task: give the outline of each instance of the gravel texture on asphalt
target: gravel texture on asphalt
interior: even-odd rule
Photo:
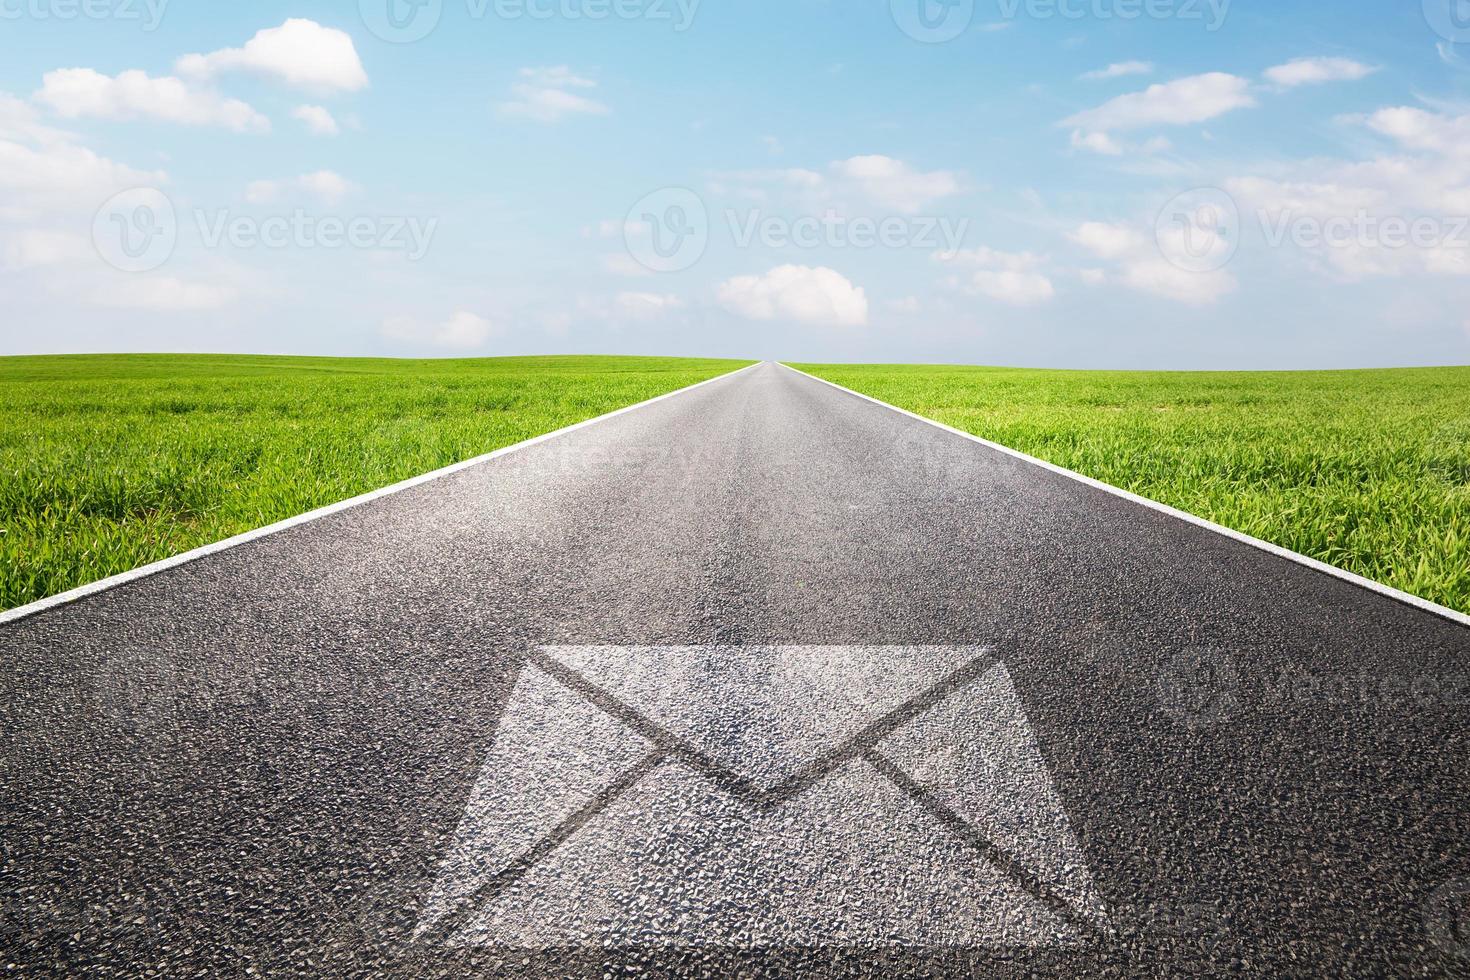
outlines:
[[[31,974],[469,976],[1037,975],[1470,976],[1470,629],[1043,470],[778,367],[764,366],[412,489],[0,627],[0,831],[0,964]],[[737,675],[743,649],[910,647],[984,649],[976,675],[776,807],[750,806],[823,751],[808,725],[833,724],[833,748],[944,671],[916,650],[885,689],[857,664],[849,689],[811,679],[844,668],[837,660],[746,685],[692,684],[691,660],[663,675],[712,707],[703,715],[624,662],[600,662],[585,648],[724,648]],[[515,846],[571,821],[577,831],[494,883]],[[499,800],[516,837],[484,843],[477,800]],[[650,723],[588,701],[572,671]],[[772,742],[739,722],[768,710]],[[809,714],[769,709],[814,697]]]

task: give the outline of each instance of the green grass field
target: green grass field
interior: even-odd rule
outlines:
[[[1458,610],[1470,612],[1470,368],[1270,373],[1079,372],[915,365],[795,365],[812,374],[1040,458]]]
[[[411,477],[733,370],[745,362],[662,358],[562,357],[427,361],[171,355],[0,357],[0,609],[9,608]]]
[[[746,362],[642,358],[554,357],[437,361],[165,355],[0,358],[0,608],[7,608],[408,478],[734,369]],[[977,367],[796,365],[823,378],[1462,611],[1470,611],[1470,368],[1345,372],[1257,373],[1062,372]]]

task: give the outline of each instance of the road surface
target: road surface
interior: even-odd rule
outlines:
[[[1470,629],[1024,462],[774,365],[764,365],[445,477],[0,627],[3,963],[34,972],[349,974],[380,976],[732,974],[804,969],[816,974],[1121,975],[1467,975],[1470,961]]]

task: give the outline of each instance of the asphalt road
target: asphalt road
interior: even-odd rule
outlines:
[[[773,365],[766,365],[403,492],[0,627],[1,962],[29,974],[418,976],[752,974],[1470,976],[1470,629],[1025,463]]]

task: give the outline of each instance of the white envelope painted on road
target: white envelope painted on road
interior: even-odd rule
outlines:
[[[419,924],[419,938],[451,944],[540,949],[611,945],[713,946],[986,947],[1078,943],[1108,928],[1106,915],[1006,669],[983,649],[971,647],[546,647],[532,655],[515,688]]]

